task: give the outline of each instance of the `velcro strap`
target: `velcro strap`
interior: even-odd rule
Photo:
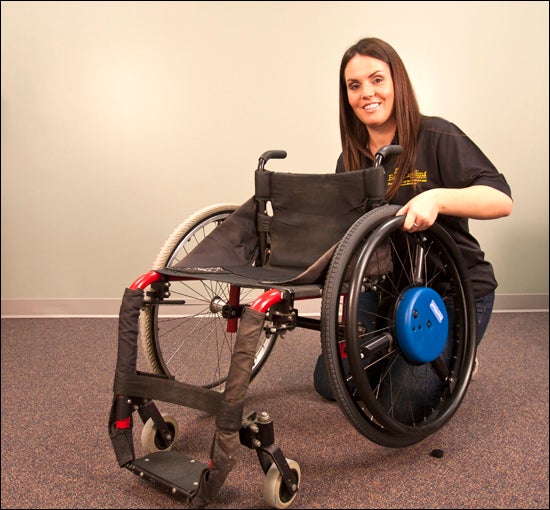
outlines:
[[[272,172],[265,170],[261,171],[255,170],[255,199],[260,200],[269,201],[271,198],[271,178]]]
[[[113,392],[117,395],[121,395],[151,399],[178,404],[187,407],[204,411],[212,415],[217,415],[223,396],[223,394],[217,391],[204,388],[199,386],[195,386],[150,374],[130,374],[116,371],[113,388]]]

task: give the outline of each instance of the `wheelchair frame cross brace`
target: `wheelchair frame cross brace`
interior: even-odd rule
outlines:
[[[288,330],[295,326],[295,314],[292,309],[293,297],[291,292],[271,289],[263,293],[243,311],[224,393],[187,384],[161,376],[137,371],[137,318],[144,303],[144,288],[165,278],[155,271],[150,271],[140,277],[124,292],[119,319],[119,337],[116,372],[113,389],[114,397],[109,419],[109,432],[119,465],[167,490],[188,500],[196,508],[203,508],[214,499],[232,468],[239,443],[256,450],[262,469],[266,474],[274,463],[281,474],[284,489],[291,499],[298,490],[298,481],[281,451],[274,443],[273,421],[266,412],[252,413],[243,421],[243,402],[248,386],[257,341],[262,330],[266,312],[277,305],[288,313],[278,312],[280,330]],[[175,440],[174,431],[153,402],[156,399],[205,411],[216,416],[216,425],[209,466],[169,449]],[[132,414],[136,410],[144,423],[151,419],[156,429],[155,442],[160,442],[161,450],[136,460],[132,435]]]

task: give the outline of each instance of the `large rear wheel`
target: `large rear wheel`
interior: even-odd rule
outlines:
[[[426,231],[410,234],[401,229],[405,217],[395,217],[398,206],[386,205],[373,210],[359,219],[348,231],[334,254],[327,276],[322,303],[322,347],[328,374],[334,395],[342,411],[355,428],[369,439],[384,446],[401,447],[416,443],[443,426],[457,410],[464,396],[471,377],[476,349],[475,308],[469,279],[459,250],[449,234],[437,223]]]

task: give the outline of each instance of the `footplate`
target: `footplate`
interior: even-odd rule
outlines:
[[[200,481],[205,470],[210,469],[207,465],[188,457],[177,451],[170,450],[168,451],[161,451],[152,453],[128,463],[124,466],[138,476],[166,490],[172,494],[183,497],[187,499],[192,499],[198,490]]]

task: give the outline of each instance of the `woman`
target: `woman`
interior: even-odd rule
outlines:
[[[478,346],[486,330],[492,312],[497,284],[492,266],[485,258],[478,242],[469,232],[468,219],[490,219],[509,216],[513,206],[510,187],[503,176],[476,145],[455,125],[439,117],[429,117],[421,114],[411,82],[402,60],[392,46],[378,38],[365,38],[350,47],[341,60],[339,85],[340,121],[342,152],[337,162],[336,172],[352,171],[373,166],[374,155],[383,145],[398,144],[404,148],[401,155],[387,158],[384,162],[386,173],[386,199],[389,204],[403,205],[396,215],[405,215],[403,230],[410,232],[416,232],[427,229],[437,220],[452,236],[462,253],[471,276],[477,313],[477,340]],[[314,383],[318,392],[326,398],[333,399],[321,354],[314,371]]]

